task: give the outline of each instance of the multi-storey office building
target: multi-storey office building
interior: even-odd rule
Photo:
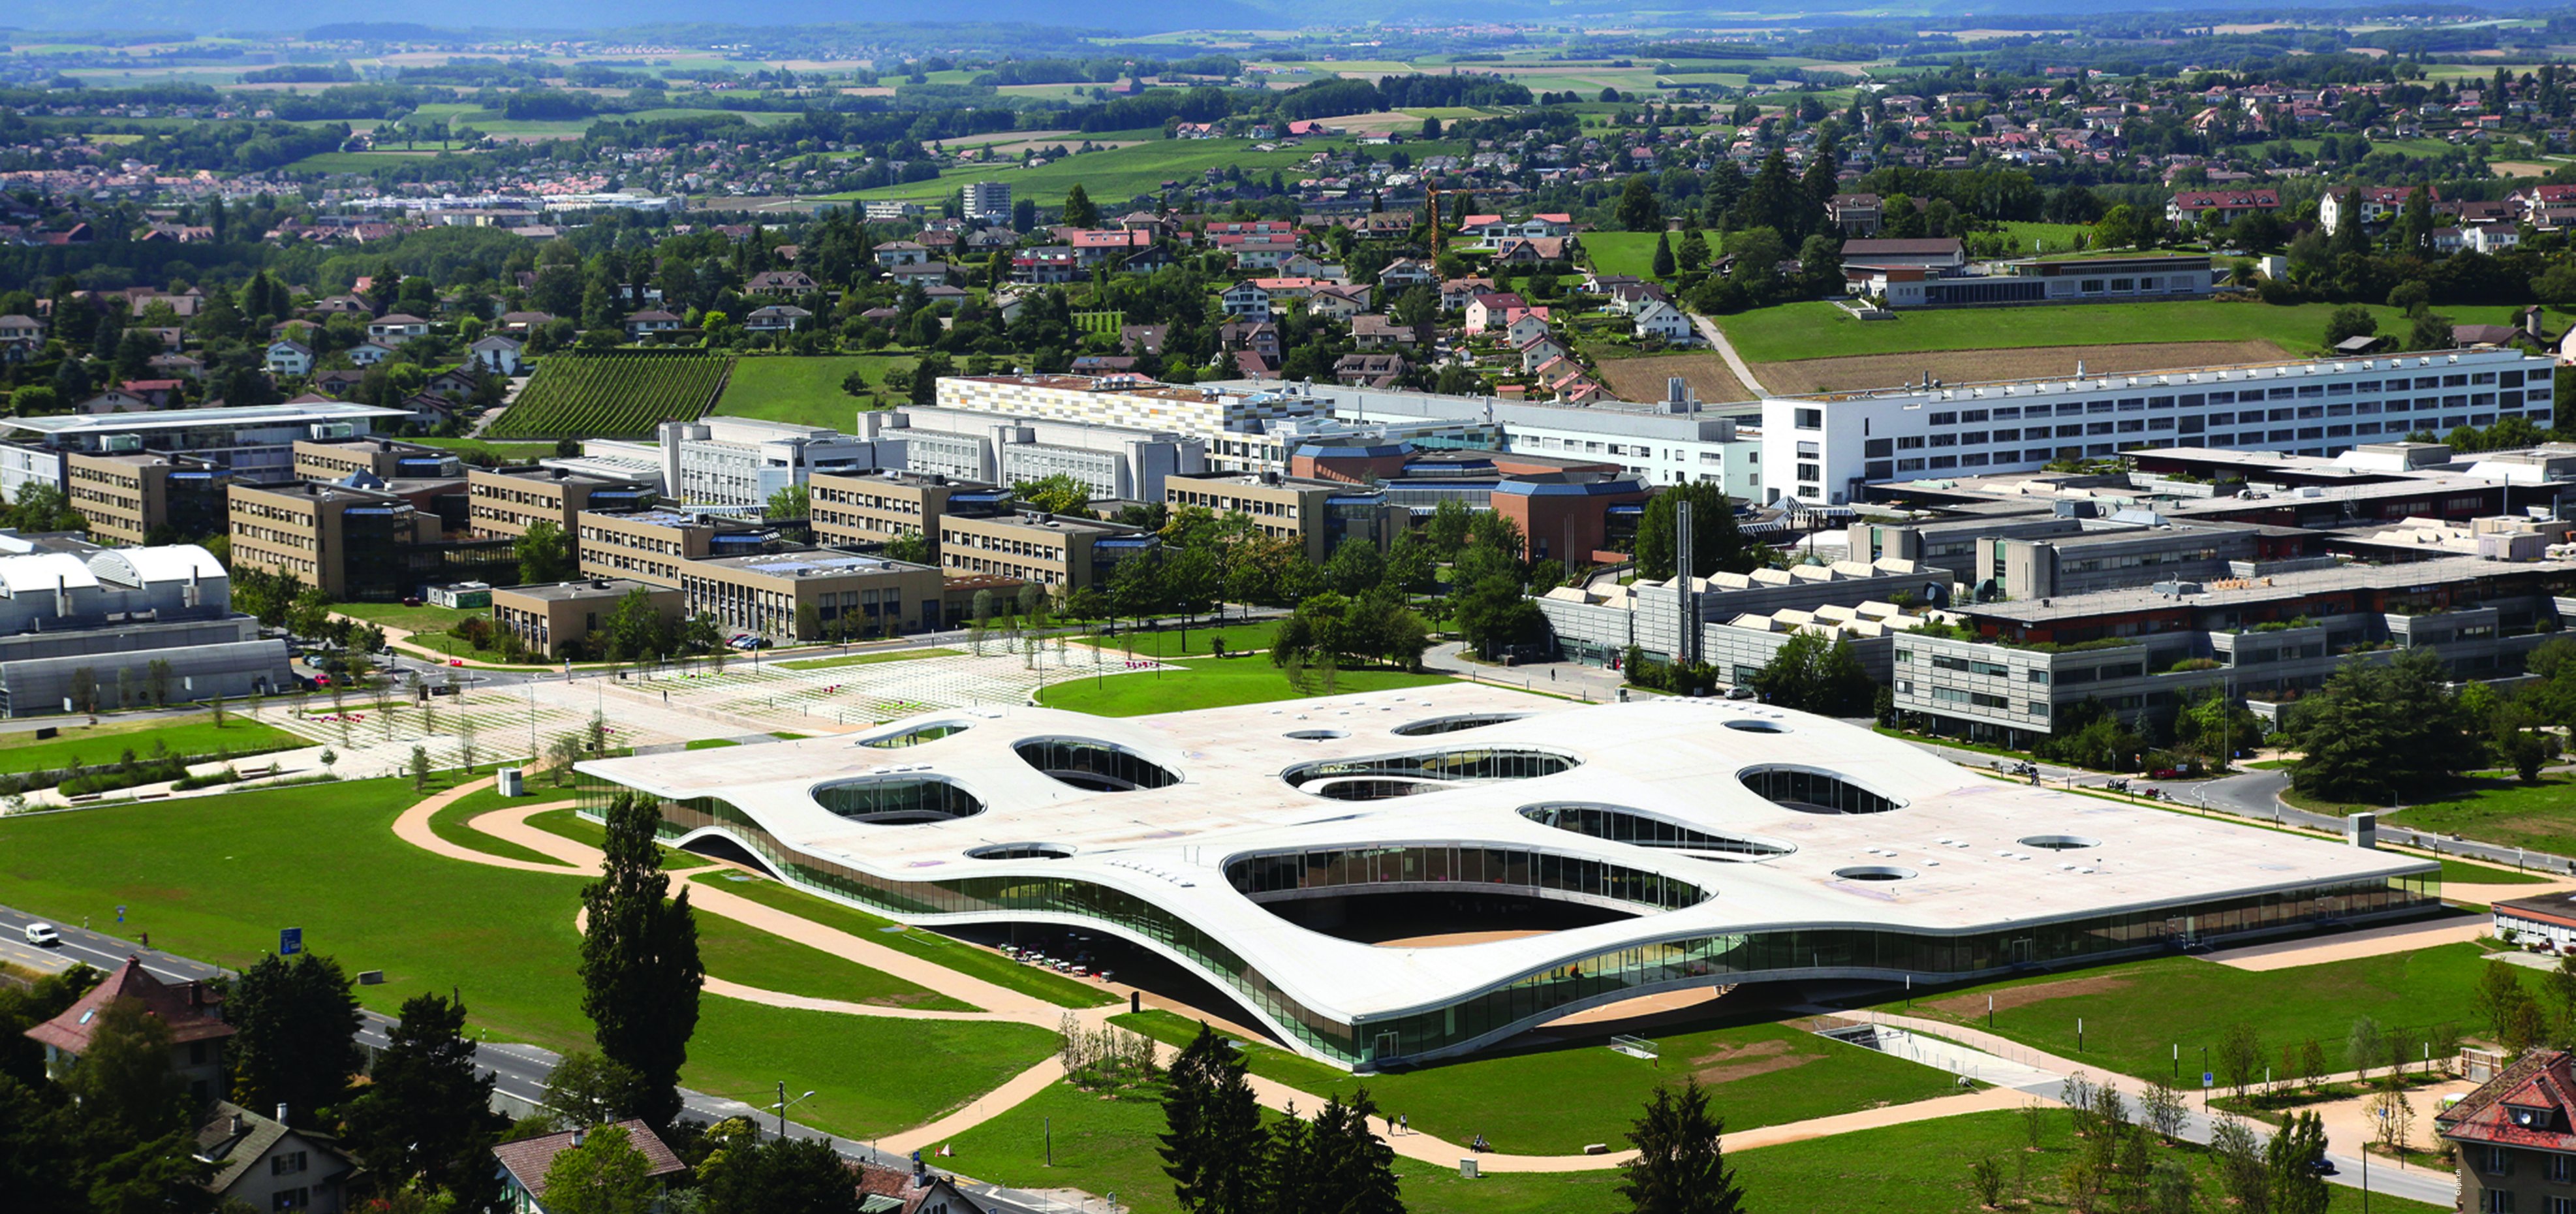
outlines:
[[[274,481],[292,476],[293,444],[305,439],[364,437],[373,425],[410,416],[403,410],[333,401],[273,405],[202,408],[133,413],[0,417],[0,432],[10,436],[0,443],[0,489],[14,499],[29,483],[67,490],[66,454],[74,451],[109,454],[160,451],[205,459],[247,481]]]
[[[349,437],[299,440],[293,444],[293,476],[300,480],[342,482],[354,476],[370,476],[383,481],[402,479],[454,479],[465,475],[464,467],[454,452],[390,438]]]
[[[204,459],[155,452],[108,454],[74,452],[64,454],[70,505],[87,520],[90,539],[105,544],[134,547],[173,537],[202,537],[222,534],[228,529],[228,495],[232,473]]]
[[[2488,426],[2505,417],[2521,417],[2544,429],[2554,421],[2551,360],[2510,350],[2471,350],[2370,359],[2275,362],[2119,375],[2012,381],[1766,398],[1762,403],[1764,499],[1792,495],[1808,503],[1857,501],[1868,483],[2041,468],[2052,461],[2107,457],[2138,448],[2189,445],[2329,456],[2415,431]]]
[[[783,640],[814,641],[836,636],[892,636],[915,630],[937,630],[944,623],[943,576],[938,568],[827,550],[806,550],[693,560],[680,569],[686,613],[711,615],[722,630],[750,632]]]
[[[1050,594],[1060,595],[1105,584],[1120,562],[1142,556],[1160,545],[1154,533],[1139,528],[1091,519],[1030,512],[979,518],[943,516],[940,521],[939,558],[943,569],[956,573],[1000,575],[1048,587]]]
[[[475,468],[468,473],[469,529],[474,536],[516,539],[526,534],[531,524],[549,522],[573,539],[578,561],[578,517],[584,510],[629,511],[651,507],[659,494],[647,480],[597,475],[544,466],[491,469]]]
[[[422,582],[446,580],[436,576],[442,562],[436,549],[442,534],[439,519],[396,492],[299,480],[261,484],[234,484],[229,493],[229,548],[235,564],[286,574],[341,601],[389,601],[411,595]]]
[[[1218,473],[1166,481],[1164,503],[1172,508],[1199,506],[1221,515],[1242,513],[1261,534],[1299,544],[1310,561],[1321,564],[1344,542],[1358,541],[1383,549],[1392,541],[1392,532],[1400,529],[1381,492],[1344,482],[1287,477],[1273,473],[1247,474]]]
[[[626,578],[669,589],[682,587],[682,570],[688,562],[718,556],[735,556],[761,552],[781,543],[777,531],[759,523],[670,508],[636,510],[585,510],[576,517],[576,545],[580,574],[585,578]]]
[[[1757,569],[1748,574],[1718,573],[1707,578],[1642,581],[1624,586],[1598,581],[1583,587],[1560,587],[1534,600],[1550,625],[1556,652],[1565,659],[1606,666],[1618,662],[1632,646],[1656,661],[1706,660],[1706,628],[1745,617],[1770,617],[1780,611],[1807,611],[1892,603],[1901,597],[1931,603],[1946,602],[1951,586],[1946,572],[1892,557],[1874,561]]]
[[[1914,633],[1901,638],[1895,652],[1895,706],[1943,731],[2023,749],[2047,733],[2068,705],[2091,699],[2128,719],[2173,713],[2187,698],[2216,693],[2253,701],[2258,712],[2321,685],[2347,659],[2382,660],[2412,649],[2432,649],[2457,679],[2491,679],[2518,674],[2528,653],[2558,633],[2576,587],[2576,558],[2504,561],[2447,555],[2413,563],[2262,571],[2251,577],[1960,605],[1966,636]]]
[[[498,588],[491,591],[494,624],[517,637],[534,653],[561,657],[596,633],[630,595],[641,590],[660,617],[675,624],[684,617],[682,591],[624,579],[587,579],[561,583]]]
[[[860,475],[820,474],[811,481],[811,528],[817,542],[830,546],[875,547],[906,536],[924,536],[932,559],[937,560],[941,519],[948,516],[986,518],[1013,511],[1012,491],[992,484],[955,480],[938,473],[880,472]]]
[[[580,459],[540,461],[595,475],[630,476],[647,464],[659,470],[659,488],[666,499],[691,507],[757,509],[782,489],[803,485],[817,472],[848,474],[865,472],[883,466],[876,444],[828,428],[713,415],[693,421],[662,422],[653,443],[597,439],[586,443]]]
[[[1084,484],[1094,499],[1160,500],[1166,477],[1201,473],[1207,469],[1208,439],[1173,429],[1153,429],[1036,417],[1001,416],[987,411],[928,407],[912,407],[862,418],[882,450],[901,449],[901,467],[915,474],[946,476],[960,481],[1020,484],[1065,474]]]
[[[1651,486],[1691,483],[1716,484],[1732,498],[1764,500],[1763,434],[1753,429],[1761,414],[1753,402],[1724,405],[1702,404],[1677,387],[1664,400],[1650,403],[1602,402],[1576,406],[1364,388],[1315,386],[1306,390],[1343,422],[1372,425],[1403,421],[1473,425],[1488,429],[1499,448],[1514,453],[1612,464]]]

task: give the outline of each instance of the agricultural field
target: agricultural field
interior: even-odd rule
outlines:
[[[843,380],[856,371],[871,388],[881,388],[889,371],[912,366],[918,359],[909,355],[778,356],[743,357],[736,361],[723,391],[710,411],[722,415],[829,427],[849,433],[855,413],[876,404],[876,396],[851,396],[842,389]]]
[[[1826,301],[1799,302],[1717,318],[1717,322],[1746,361],[1758,364],[1862,355],[1939,351],[2204,342],[2268,342],[2288,358],[2320,349],[2333,304],[2279,306],[2239,301],[2187,301],[2057,305],[1905,312],[1893,321],[1858,321]],[[2511,323],[2515,309],[2505,306],[2442,308],[2457,323]],[[2396,308],[2372,307],[2383,332],[2404,333],[2409,323]]]
[[[1011,184],[1015,198],[1031,198],[1043,206],[1059,205],[1073,184],[1081,184],[1094,201],[1104,206],[1160,190],[1162,183],[1197,177],[1207,169],[1238,165],[1247,174],[1279,170],[1289,175],[1318,149],[1316,144],[1256,152],[1251,141],[1239,139],[1167,140],[1072,155],[1036,168],[1020,168],[1014,161],[959,167],[931,180],[898,184],[852,193],[826,196],[827,200],[907,200],[937,202],[968,181],[995,180]]]
[[[1593,267],[1603,274],[1628,275],[1646,279],[1654,278],[1652,271],[1653,252],[1659,232],[1593,232],[1582,235],[1582,243],[1587,259]]]
[[[628,437],[649,435],[658,422],[700,418],[725,389],[733,359],[689,350],[623,350],[604,354],[555,354],[546,358],[525,390],[486,432],[495,438]]]
[[[1098,335],[1116,338],[1124,321],[1124,312],[1115,310],[1076,312],[1072,317],[1075,330],[1085,335]]]

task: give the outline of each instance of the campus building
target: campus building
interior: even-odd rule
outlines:
[[[901,450],[900,467],[917,475],[944,475],[956,480],[1022,484],[1064,474],[1083,484],[1095,500],[1159,500],[1166,477],[1206,471],[1209,439],[1170,428],[1143,428],[1100,422],[1076,422],[1043,417],[1000,416],[984,411],[919,406],[862,416],[862,425],[883,451]]]
[[[915,630],[937,630],[944,623],[943,576],[937,568],[829,550],[810,550],[709,558],[687,562],[680,571],[685,613],[711,615],[726,633],[746,632],[781,640],[818,641],[836,637],[892,636]]]
[[[337,483],[362,474],[382,480],[458,478],[467,475],[463,465],[454,452],[395,439],[350,437],[297,440],[292,447],[292,472],[296,479]]]
[[[467,473],[470,533],[476,537],[517,539],[538,521],[554,524],[577,548],[578,516],[584,511],[594,509],[612,511],[650,508],[658,495],[654,486],[643,479],[607,476],[543,466],[492,469],[474,468]]]
[[[1160,545],[1154,533],[1136,527],[1071,516],[1026,512],[981,517],[943,516],[939,523],[938,557],[942,568],[956,574],[997,575],[1044,586],[1055,596],[1105,585],[1119,562],[1145,555]]]
[[[363,472],[351,478],[361,483],[301,481],[232,484],[227,497],[230,553],[236,565],[284,573],[342,602],[391,602],[418,594],[427,586],[498,576],[515,563],[506,541],[469,539],[463,535],[464,494],[461,480],[383,481]]]
[[[293,445],[302,439],[364,437],[374,425],[410,416],[405,411],[332,400],[260,406],[233,406],[124,413],[0,417],[0,490],[13,500],[31,483],[68,491],[66,456],[73,452],[116,454],[150,450],[197,457],[249,481],[279,480],[293,475]]]
[[[632,510],[585,509],[575,517],[575,540],[579,574],[585,578],[626,578],[665,588],[681,588],[683,568],[688,562],[712,557],[750,554],[776,548],[782,541],[775,530],[762,523],[666,507]]]
[[[950,516],[984,518],[1009,513],[1013,507],[1011,490],[994,484],[956,480],[939,473],[880,472],[858,475],[822,474],[810,481],[811,508],[810,527],[817,542],[829,546],[873,547],[907,536],[925,537],[930,558],[937,560],[941,518]]]
[[[757,510],[783,489],[805,485],[815,473],[859,474],[883,466],[875,443],[828,428],[737,417],[713,416],[691,421],[661,422],[656,441],[594,440],[585,443],[583,457],[539,461],[588,474],[639,480],[654,473],[655,487],[667,500],[690,507]]]
[[[1383,550],[1403,526],[1392,513],[1382,491],[1345,482],[1286,477],[1273,473],[1217,474],[1173,479],[1166,484],[1163,502],[1174,510],[1199,506],[1222,516],[1241,513],[1260,534],[1297,543],[1310,561],[1321,565],[1343,543],[1356,540]]]
[[[2552,360],[2501,349],[2354,359],[2279,362],[2088,377],[2078,363],[2071,378],[1946,385],[1937,381],[1881,391],[1768,397],[1761,404],[1763,484],[1756,501],[1791,496],[1809,504],[1859,501],[1867,484],[2039,469],[2050,462],[2102,458],[2149,447],[2190,446],[2329,457],[2416,431],[2491,426],[2504,417],[2521,417],[2542,430],[2553,425]]]
[[[87,520],[89,537],[98,543],[124,546],[143,545],[165,537],[195,539],[224,533],[227,528],[227,497],[232,473],[204,459],[154,452],[108,454],[73,452],[64,454],[69,504]]]
[[[1302,1054],[1344,1067],[1376,1068],[1472,1053],[1571,1014],[1661,993],[1772,982],[1964,981],[2419,913],[2439,904],[2436,862],[1981,778],[1903,742],[1835,721],[1736,701],[1667,699],[1596,706],[1458,684],[1301,701],[1293,719],[1268,703],[1121,720],[1017,705],[915,716],[856,736],[577,763],[587,814],[630,790],[658,803],[666,842],[740,850],[784,883],[914,925],[1086,930],[1149,952],[1238,1002],[1241,1016]],[[1390,923],[1465,939],[1385,942]]]
[[[125,696],[172,704],[279,691],[295,686],[283,640],[261,639],[258,621],[230,610],[230,574],[204,549],[193,544],[107,548],[59,537],[24,537],[0,531],[0,716],[15,717],[74,711],[86,705],[120,707]]]
[[[1652,488],[1681,483],[1712,484],[1739,500],[1764,500],[1763,436],[1754,429],[1760,412],[1753,403],[1711,404],[1696,401],[1679,380],[1672,380],[1662,401],[1635,403],[1602,400],[1579,406],[1371,388],[1318,386],[1306,389],[1343,423],[1368,426],[1438,423],[1470,427],[1457,441],[1436,443],[1413,440],[1417,449],[1482,446],[1499,456],[1546,457],[1614,467]]]
[[[553,584],[495,588],[491,593],[494,625],[515,636],[532,652],[557,657],[579,645],[608,621],[631,594],[641,589],[660,617],[675,624],[685,617],[683,592],[627,579],[596,578]]]

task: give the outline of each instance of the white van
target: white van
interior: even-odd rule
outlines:
[[[60,944],[60,936],[54,927],[44,922],[35,922],[27,925],[23,930],[23,936],[28,944],[40,947],[54,947]]]

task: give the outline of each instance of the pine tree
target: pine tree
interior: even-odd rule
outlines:
[[[371,1072],[371,1085],[349,1105],[348,1139],[366,1168],[383,1187],[394,1188],[414,1180],[455,1197],[454,1210],[483,1210],[500,1194],[487,1151],[510,1120],[488,1107],[496,1078],[476,1065],[474,1044],[465,1038],[466,1005],[430,993],[407,999]]]
[[[1164,1171],[1174,1180],[1176,1200],[1187,1214],[1249,1214],[1257,1191],[1263,1134],[1259,1108],[1245,1077],[1246,1059],[1201,1022],[1199,1033],[1171,1064],[1164,1106],[1168,1129],[1160,1138]]]
[[[1640,1156],[1622,1167],[1625,1178],[1618,1190],[1637,1214],[1734,1214],[1743,1209],[1744,1195],[1724,1161],[1722,1150],[1723,1120],[1710,1115],[1706,1092],[1690,1077],[1679,1090],[1660,1084],[1628,1135]]]
[[[264,956],[241,975],[227,1002],[227,1016],[237,1031],[232,1043],[235,1099],[245,1107],[265,1110],[282,1103],[289,1108],[290,1124],[323,1125],[325,1109],[337,1109],[353,1076],[365,1065],[364,1051],[353,1039],[362,1021],[349,976],[334,959],[308,952],[289,961],[273,954]]]
[[[1392,1168],[1393,1150],[1370,1129],[1370,1122],[1380,1114],[1365,1088],[1360,1088],[1347,1104],[1334,1096],[1315,1119],[1311,1139],[1311,1173],[1315,1186],[1308,1208],[1346,1214],[1404,1214],[1397,1180]]]
[[[1655,278],[1670,278],[1676,270],[1676,263],[1668,232],[1659,232],[1652,259],[1651,272]]]
[[[2325,1153],[2326,1143],[2320,1116],[2314,1112],[2293,1113],[2281,1131],[2275,1134],[2265,1149],[2265,1169],[2269,1182],[2271,1214],[2325,1214],[2330,1199],[2325,1182],[2312,1165]]]
[[[669,879],[662,871],[655,837],[659,814],[652,801],[623,793],[609,806],[601,880],[584,889],[587,924],[580,969],[585,986],[584,1011],[594,1022],[595,1038],[605,1056],[632,1069],[646,1085],[637,1114],[656,1127],[667,1126],[682,1106],[676,1084],[698,1016],[699,992],[705,979],[688,892],[666,901]]]

